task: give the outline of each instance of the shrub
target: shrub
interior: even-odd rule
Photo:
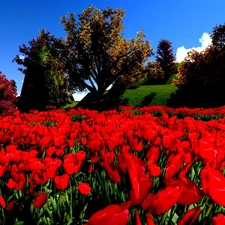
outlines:
[[[14,80],[7,80],[6,76],[0,72],[0,114],[1,116],[12,115],[16,110],[17,94],[16,85]]]

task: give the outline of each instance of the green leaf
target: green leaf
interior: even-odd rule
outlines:
[[[15,225],[24,225],[24,221],[18,221],[13,224]]]
[[[51,201],[53,207],[55,212],[57,211],[57,207],[56,202],[54,198],[50,197]]]

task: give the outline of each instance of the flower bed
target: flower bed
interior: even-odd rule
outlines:
[[[0,220],[0,224],[81,224],[93,225],[106,224],[180,224],[224,224],[225,186],[224,168],[225,164],[225,119],[221,118],[216,120],[208,118],[207,123],[189,116],[179,119],[176,115],[176,110],[171,115],[172,109],[161,107],[157,107],[161,117],[157,117],[150,113],[151,108],[136,109],[123,107],[119,111],[115,110],[101,112],[79,109],[72,109],[67,111],[55,110],[44,112],[34,111],[28,114],[17,114],[13,116],[1,117],[0,124]],[[216,112],[219,117],[223,117],[223,108]]]

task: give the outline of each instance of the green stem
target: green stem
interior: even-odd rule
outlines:
[[[162,218],[162,220],[161,220],[159,225],[165,225],[165,222],[167,217],[167,213],[165,213]]]

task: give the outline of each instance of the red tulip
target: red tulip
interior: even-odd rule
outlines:
[[[194,208],[193,208],[185,213],[185,215],[180,219],[182,220],[178,221],[178,225],[189,225],[193,224],[198,217],[201,212],[201,210],[199,206],[198,206]]]
[[[68,153],[64,158],[63,168],[65,172],[69,175],[71,175],[75,173],[77,173],[79,172],[83,161],[86,157],[86,152],[84,151],[80,151],[76,153]]]
[[[38,170],[45,169],[45,167],[41,160],[42,159],[36,158],[31,158],[26,161],[26,166],[27,170],[34,171],[34,170]]]
[[[211,166],[206,166],[206,167],[202,169],[200,173],[200,177],[201,179],[203,192],[207,195],[217,204],[223,206],[225,206],[225,178],[223,175],[223,173],[210,167]]]
[[[165,178],[167,179],[173,177],[180,169],[183,162],[184,156],[184,154],[182,153],[178,153],[180,154],[172,155],[168,158],[168,164],[167,162],[166,167]]]
[[[45,166],[45,171],[47,179],[54,179],[58,171],[58,168],[61,166],[62,162],[62,161],[56,158],[57,159],[54,159],[50,157],[46,157],[43,159],[43,163]]]
[[[157,147],[153,145],[154,146],[148,146],[146,152],[145,157],[149,160],[147,161],[151,161],[153,163],[157,163],[160,157],[161,152],[159,148],[160,147]]]
[[[102,161],[106,163],[111,163],[109,164],[114,163],[115,159],[115,155],[114,151],[110,151],[108,152],[104,150],[102,150],[101,153]]]
[[[168,149],[175,145],[175,144],[177,140],[177,138],[174,134],[170,133],[172,134],[168,134],[163,136],[163,144],[164,148]]]
[[[135,213],[135,225],[142,225],[141,221],[140,220],[139,213],[138,215],[138,211],[136,208]]]
[[[157,164],[153,163],[150,161],[148,163],[148,169],[150,176],[151,176],[155,177],[160,175],[162,171],[162,170]]]
[[[5,209],[8,211],[11,211],[14,207],[16,203],[16,200],[13,200],[9,202]]]
[[[188,173],[190,169],[193,164],[193,162],[186,164],[179,172],[178,177],[180,178],[181,177],[185,177]]]
[[[91,189],[90,185],[87,183],[83,183],[85,182],[81,183],[78,185],[78,189],[80,193],[84,195],[88,195],[90,193]]]
[[[188,178],[181,177],[180,179],[172,179],[174,178],[166,179],[164,181],[164,185],[168,186],[172,186],[174,187],[178,186],[181,188],[181,192],[179,198],[177,199],[177,203],[183,205],[190,205],[197,202],[201,200],[203,196],[202,193],[202,192],[198,186],[192,181]]]
[[[145,200],[148,194],[152,187],[153,183],[152,179],[148,179],[141,181],[139,185],[139,194],[138,199],[135,194],[135,190],[133,189],[132,188],[130,192],[130,196],[129,200],[131,201],[131,205],[134,206],[135,206],[139,204],[144,200]]]
[[[22,190],[24,188],[26,181],[25,179],[18,182],[16,182],[11,178],[10,178],[7,183],[6,185],[9,189]]]
[[[111,163],[102,162],[101,164],[106,172],[110,179],[116,183],[120,183],[121,181],[120,172],[118,166],[114,165],[115,164]]]
[[[4,176],[4,175],[7,170],[7,165],[1,165],[0,163],[0,178]]]
[[[146,198],[145,198],[141,204],[142,209],[147,210],[150,205],[151,202],[154,195],[155,194],[149,193]]]
[[[176,187],[168,187],[154,195],[152,197],[150,203],[151,201],[149,208],[149,212],[154,215],[161,215],[163,214],[173,207],[177,201],[178,197],[179,198],[181,191],[181,190],[178,186]]]
[[[104,208],[103,210],[100,210],[93,214],[86,225],[125,225],[128,223],[129,217],[129,212],[130,202],[126,202],[120,205],[113,204]]]
[[[6,204],[4,199],[1,195],[0,198],[0,206],[3,208],[5,208]]]
[[[218,214],[217,216],[213,217],[212,221],[212,225],[224,225],[225,223],[225,216],[222,214]]]
[[[31,179],[33,180],[36,185],[42,185],[46,183],[48,179],[45,172],[42,170],[34,170],[36,171],[32,171],[31,175]]]
[[[154,221],[151,215],[148,213],[147,216],[147,225],[155,225]]]
[[[122,171],[125,173],[127,169],[130,179],[131,184],[134,191],[134,194],[137,199],[139,198],[139,185],[141,181],[146,179],[145,168],[146,170],[146,163],[139,158],[135,155],[130,153],[121,153],[123,154],[118,154],[118,164]]]
[[[66,189],[68,187],[69,183],[69,176],[68,174],[64,174],[61,176],[57,176],[54,178],[54,182],[57,189],[62,190]]]
[[[47,200],[47,196],[49,196],[45,193],[42,193],[38,195],[34,198],[33,206],[34,204],[34,207],[39,208],[40,208],[45,204]]]
[[[129,145],[134,149],[135,149],[136,145],[137,147],[140,141],[140,139],[134,130],[129,130],[127,133],[127,137]]]
[[[94,133],[89,133],[88,138],[88,147],[92,152],[99,151],[103,150],[103,139],[100,133],[98,132],[92,132]]]

